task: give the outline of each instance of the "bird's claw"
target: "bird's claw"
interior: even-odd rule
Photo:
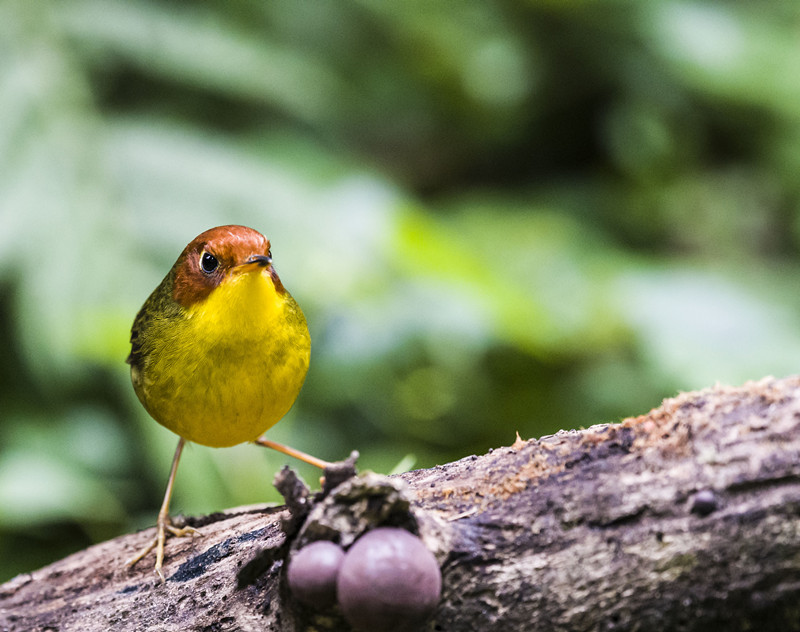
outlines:
[[[201,532],[189,526],[177,527],[172,524],[168,516],[159,516],[156,535],[150,542],[126,562],[126,566],[130,567],[134,565],[146,556],[154,549],[156,549],[156,561],[154,569],[159,576],[162,583],[165,583],[165,577],[162,571],[165,545],[167,534],[177,537],[184,537],[188,535],[201,535]]]

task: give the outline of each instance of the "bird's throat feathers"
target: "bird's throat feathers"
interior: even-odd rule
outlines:
[[[281,318],[288,297],[279,280],[275,283],[276,275],[271,267],[269,270],[256,270],[229,276],[205,296],[185,307],[185,315],[208,332],[230,335],[230,330],[240,330],[240,335],[246,339],[248,331],[255,333],[260,329],[270,327],[274,318]]]

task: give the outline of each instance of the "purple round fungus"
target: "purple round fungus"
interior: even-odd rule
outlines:
[[[363,632],[398,632],[415,629],[432,613],[439,601],[441,589],[441,573],[435,558],[419,538],[405,530],[397,528],[378,528],[367,533],[355,542],[346,555],[339,572],[337,583],[338,600],[344,616],[353,627]]]
[[[336,604],[336,579],[344,558],[344,553],[341,547],[329,541],[316,541],[304,547],[294,554],[289,564],[287,573],[289,586],[292,594],[298,601],[317,609],[324,609]]]

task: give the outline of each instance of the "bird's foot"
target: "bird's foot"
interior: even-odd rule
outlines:
[[[174,526],[168,515],[159,513],[156,529],[156,536],[144,547],[135,555],[126,562],[126,566],[130,567],[134,565],[154,549],[156,550],[156,556],[155,571],[159,576],[163,584],[166,580],[162,570],[165,544],[167,536],[184,537],[188,535],[201,535],[199,531],[189,526],[179,527]]]

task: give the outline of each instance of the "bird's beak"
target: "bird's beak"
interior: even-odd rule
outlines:
[[[270,266],[272,262],[271,257],[264,255],[251,255],[245,262],[234,267],[234,270],[238,273],[244,273],[249,272],[258,268],[266,268]]]

